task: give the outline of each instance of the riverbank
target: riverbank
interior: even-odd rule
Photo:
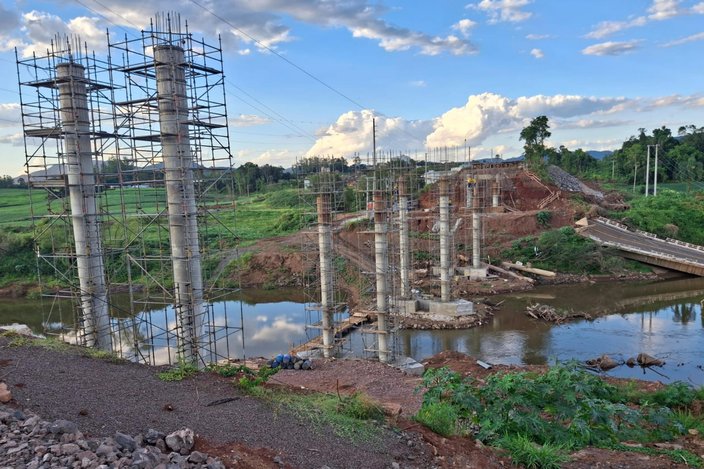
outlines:
[[[8,404],[13,414],[17,411],[36,414],[46,421],[67,420],[73,423],[84,439],[118,444],[117,431],[138,440],[150,428],[166,434],[186,426],[194,431],[194,451],[218,458],[228,467],[251,468],[433,468],[500,468],[511,464],[504,454],[485,446],[470,436],[443,437],[410,419],[420,408],[422,397],[416,392],[422,380],[375,361],[353,360],[317,360],[312,371],[283,370],[269,378],[265,391],[256,398],[225,378],[210,372],[197,373],[180,381],[164,382],[157,377],[164,370],[105,358],[97,358],[76,347],[48,348],[30,340],[14,342],[12,337],[0,337],[0,377],[10,388],[13,400]],[[690,434],[675,441],[649,443],[638,453],[588,447],[572,453],[564,468],[610,467],[654,469],[664,467],[683,468],[688,466],[658,452],[663,448],[683,448],[695,454],[704,452],[701,436]],[[346,397],[361,393],[386,409],[386,420],[373,425],[372,439],[364,441],[339,434],[323,417],[311,393],[326,393],[343,402]],[[521,367],[498,364],[488,371],[477,364],[474,358],[455,352],[445,352],[425,361],[426,368],[448,367],[483,384],[495,373],[523,371],[545,372],[545,366]],[[301,398],[310,404],[304,413],[279,403]],[[633,382],[634,389],[653,390],[662,388],[660,384]],[[26,442],[34,451],[42,445],[53,455],[53,447]],[[0,436],[4,445],[10,440],[5,425]],[[268,393],[279,393],[275,402]],[[69,446],[56,451],[73,451]],[[87,441],[88,451],[96,452]]]

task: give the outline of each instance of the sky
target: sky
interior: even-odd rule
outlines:
[[[54,34],[78,34],[98,56],[106,52],[105,30],[120,37],[135,37],[157,12],[177,11],[195,37],[213,43],[222,38],[232,153],[237,166],[245,162],[290,166],[297,156],[366,156],[372,147],[372,118],[376,120],[377,149],[421,156],[430,149],[455,146],[471,148],[472,158],[521,155],[520,130],[539,114],[549,117],[552,135],[547,144],[589,150],[613,150],[640,128],[650,130],[664,125],[676,132],[681,125],[704,126],[704,86],[702,63],[704,40],[704,0],[379,0],[58,0],[52,1],[0,0],[0,174],[19,175],[25,163],[14,48],[23,57],[45,50]]]

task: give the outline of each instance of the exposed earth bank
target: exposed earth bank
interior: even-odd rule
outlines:
[[[106,444],[119,460],[135,439],[134,454],[140,452],[158,457],[155,448],[165,443],[149,444],[150,438],[159,432],[168,433],[187,427],[194,430],[194,446],[187,455],[166,453],[168,458],[181,457],[182,467],[217,467],[220,460],[226,467],[259,468],[485,468],[510,466],[510,460],[471,438],[442,438],[409,419],[420,406],[421,396],[417,391],[421,379],[376,362],[353,360],[317,361],[311,372],[283,370],[270,378],[268,385],[294,392],[328,392],[338,396],[362,392],[381,404],[387,411],[387,420],[373,442],[360,443],[339,437],[329,428],[318,426],[266,401],[246,395],[229,380],[207,372],[176,382],[163,382],[156,377],[158,369],[136,364],[90,357],[78,348],[49,349],[26,342],[16,347],[8,337],[0,337],[0,377],[12,392],[12,399],[1,415],[0,447],[4,451],[26,445],[12,454],[27,453],[28,457],[50,454],[49,463],[38,467],[50,467],[56,456],[56,463],[80,453],[86,458]],[[626,453],[588,448],[571,455],[567,468],[640,468],[687,467],[663,456]],[[456,352],[445,352],[425,361],[428,367],[446,366],[481,381],[493,372],[518,369],[512,366],[499,366],[486,371],[470,357]],[[674,443],[698,454],[704,453],[704,444],[699,437],[686,437]],[[52,432],[50,423],[60,419],[71,422],[70,432]],[[34,412],[48,423],[34,419],[29,427],[37,431],[18,430],[19,420],[32,418]],[[98,461],[79,460],[72,467],[98,467]],[[157,467],[146,463],[135,467]]]

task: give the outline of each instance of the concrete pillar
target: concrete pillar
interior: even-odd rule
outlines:
[[[468,208],[472,208],[473,206],[473,188],[475,184],[472,178],[468,177],[467,179],[466,188],[466,202],[465,207]]]
[[[324,357],[329,358],[332,354],[334,338],[333,316],[334,312],[333,275],[332,260],[332,219],[330,198],[330,194],[322,194],[317,197],[318,234],[321,284],[321,313],[323,348]]]
[[[58,85],[61,123],[63,127],[68,187],[80,290],[81,305],[85,343],[88,346],[112,351],[112,340],[107,295],[107,291],[96,196],[96,180],[90,135],[90,120],[88,107],[85,68],[81,65],[70,61],[56,65],[56,77]]]
[[[481,268],[481,253],[480,251],[481,239],[480,213],[481,209],[478,195],[478,185],[475,185],[474,190],[472,220],[472,264],[473,268]]]
[[[401,176],[398,180],[399,200],[398,199],[399,213],[399,231],[400,269],[400,295],[401,299],[409,299],[411,295],[410,278],[410,272],[411,268],[410,255],[409,230],[408,209],[409,202],[406,177]]]
[[[389,310],[388,301],[388,286],[387,282],[388,268],[388,237],[387,212],[386,201],[381,191],[375,191],[374,196],[374,216],[375,250],[376,300],[377,305],[378,351],[380,362],[388,362],[390,358],[389,354],[388,339],[388,314]]]
[[[178,46],[167,44],[154,47],[154,58],[156,69],[157,91],[163,162],[164,166],[174,283],[176,320],[177,320],[179,353],[184,360],[193,363],[197,361],[199,354],[199,343],[202,331],[203,299],[203,288],[201,262],[198,237],[197,214],[194,185],[193,166],[194,162],[190,147],[188,125],[188,107],[184,63],[184,50]]]
[[[500,193],[499,177],[497,176],[496,181],[493,182],[492,187],[492,207],[495,207],[493,208],[499,207]]]
[[[440,273],[441,295],[441,301],[450,301],[451,297],[451,265],[450,224],[449,180],[444,177],[439,180],[439,225],[440,247]]]

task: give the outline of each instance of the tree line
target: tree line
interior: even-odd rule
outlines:
[[[549,121],[546,116],[537,116],[520,133],[519,140],[523,141],[526,160],[533,166],[539,167],[548,164],[556,165],[573,174],[584,177],[607,180],[612,180],[616,182],[642,184],[645,179],[645,170],[649,145],[651,155],[650,170],[655,173],[655,146],[658,147],[658,162],[657,173],[659,182],[688,182],[701,181],[704,176],[704,127],[689,125],[679,127],[675,137],[671,129],[664,126],[654,129],[650,133],[644,128],[638,129],[638,134],[630,137],[617,150],[600,160],[594,157],[582,149],[571,150],[563,146],[556,148],[546,146],[545,141],[551,136]]]

